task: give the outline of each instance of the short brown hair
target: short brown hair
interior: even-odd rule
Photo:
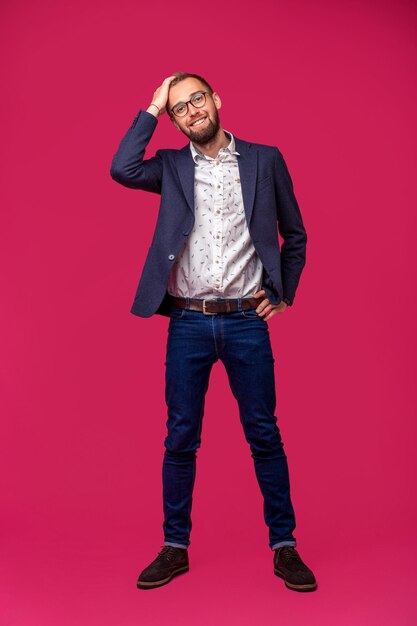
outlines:
[[[170,88],[174,86],[180,82],[188,78],[193,78],[199,80],[207,89],[212,95],[213,90],[209,83],[202,76],[192,73],[180,72],[176,72],[172,75],[176,77],[170,82]],[[171,112],[167,107],[167,111],[170,117],[173,117]]]

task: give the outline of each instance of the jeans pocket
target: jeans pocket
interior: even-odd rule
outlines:
[[[258,314],[256,311],[256,309],[251,309],[247,310],[241,311],[242,316],[246,318],[253,319],[262,319]]]

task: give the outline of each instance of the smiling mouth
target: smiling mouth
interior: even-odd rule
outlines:
[[[203,118],[201,118],[195,122],[190,125],[190,127],[193,127],[201,125],[204,121],[204,120],[208,119],[205,117]]]

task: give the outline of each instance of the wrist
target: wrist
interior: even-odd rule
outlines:
[[[161,110],[159,106],[154,103],[151,103],[147,109],[147,111],[156,117],[159,117],[160,113],[161,115]]]

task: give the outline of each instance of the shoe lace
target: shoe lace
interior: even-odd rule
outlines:
[[[172,546],[161,546],[162,548],[163,549],[159,552],[156,560],[163,558],[169,561],[174,557],[176,549]]]
[[[297,551],[293,547],[289,546],[283,546],[279,551],[279,556],[283,563],[287,564],[291,561],[296,561],[294,562],[302,563],[301,559]]]

